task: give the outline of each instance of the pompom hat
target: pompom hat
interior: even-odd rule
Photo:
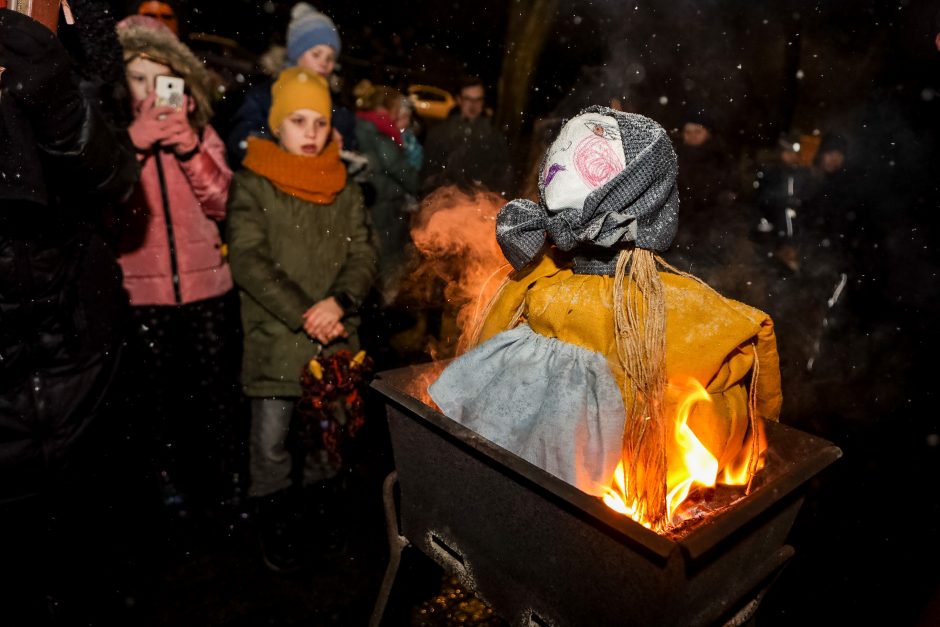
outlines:
[[[308,3],[300,2],[293,7],[291,13],[291,20],[288,26],[287,39],[288,64],[292,66],[297,64],[298,60],[307,50],[321,44],[327,45],[333,48],[338,57],[341,47],[339,34],[332,20]]]

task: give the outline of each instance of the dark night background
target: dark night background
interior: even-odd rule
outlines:
[[[783,414],[782,421],[837,443],[845,455],[813,481],[791,538],[797,554],[761,606],[756,622],[763,627],[834,624],[927,626],[940,624],[940,490],[940,435],[936,394],[938,222],[937,122],[940,105],[940,54],[933,38],[940,32],[940,5],[914,0],[747,3],[724,0],[657,2],[574,1],[561,3],[545,16],[552,25],[538,64],[520,134],[512,146],[522,176],[537,119],[571,114],[586,104],[606,104],[613,98],[675,130],[690,107],[708,110],[746,179],[749,168],[783,131],[837,131],[851,139],[848,161],[864,183],[858,194],[870,245],[859,254],[847,297],[856,331],[839,339],[847,357],[827,380],[783,391],[800,396],[801,414]],[[510,20],[510,11],[525,11],[537,3],[508,1],[375,3],[330,0],[312,3],[333,18],[344,41],[338,72],[348,86],[363,78],[403,87],[418,82],[452,88],[459,74],[478,73],[490,87],[489,106],[499,109],[498,85]],[[355,624],[370,611],[386,559],[380,510],[369,504],[362,511],[375,518],[358,523],[367,539],[349,563],[307,579],[280,582],[272,575],[256,573],[250,585],[237,577],[245,568],[233,550],[210,543],[180,549],[180,563],[167,571],[170,603],[155,614],[162,623],[232,625]],[[254,55],[283,40],[291,3],[234,1],[189,3],[188,30],[233,38]],[[220,115],[239,102],[236,89],[219,105]]]

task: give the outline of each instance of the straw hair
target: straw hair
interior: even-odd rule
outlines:
[[[615,333],[618,356],[624,370],[623,396],[626,410],[622,452],[622,459],[627,480],[624,502],[636,504],[636,513],[658,530],[667,524],[666,487],[667,467],[665,449],[667,427],[663,403],[666,386],[665,359],[666,352],[665,341],[666,310],[663,283],[658,273],[655,254],[645,249],[631,249],[620,252],[617,261],[613,289],[615,308]]]

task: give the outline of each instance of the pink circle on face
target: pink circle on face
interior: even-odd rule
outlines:
[[[577,171],[582,180],[591,188],[595,188],[605,183],[611,179],[625,167],[620,161],[609,140],[596,135],[591,135],[583,139],[576,148],[573,160]]]

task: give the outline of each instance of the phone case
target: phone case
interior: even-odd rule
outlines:
[[[156,78],[156,95],[155,106],[169,106],[179,110],[183,109],[184,79],[176,77],[160,76]]]

